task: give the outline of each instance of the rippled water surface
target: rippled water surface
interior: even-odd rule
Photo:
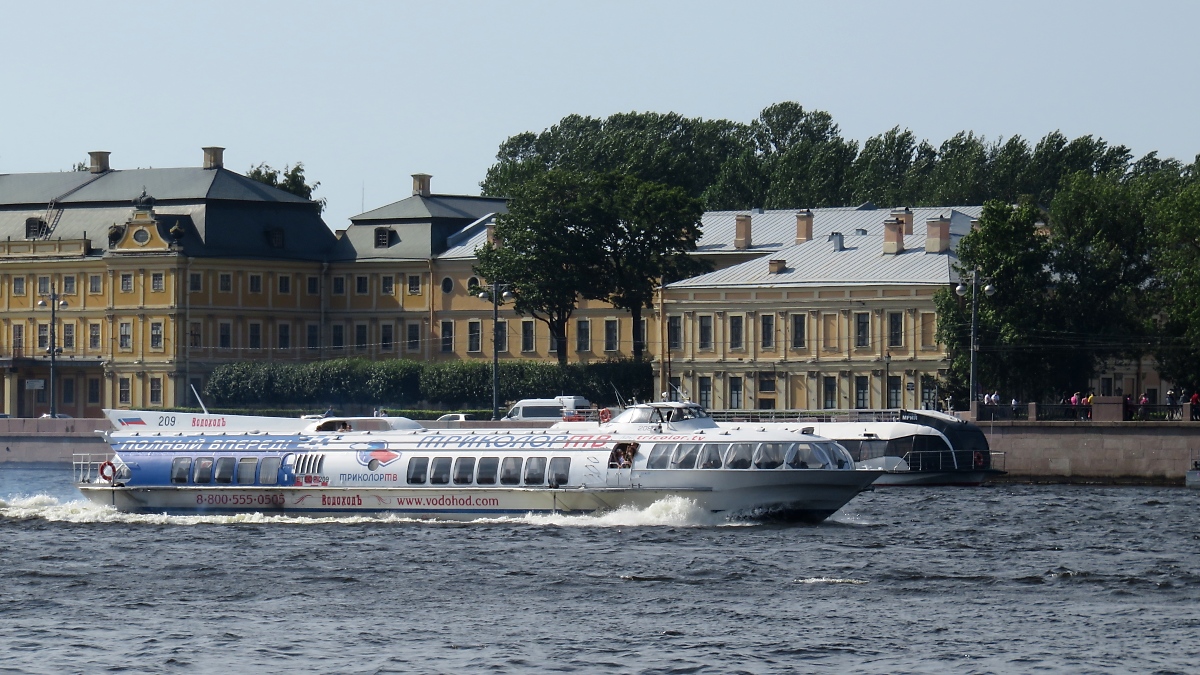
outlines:
[[[1177,488],[1005,486],[974,489],[906,488],[865,493],[821,526],[746,525],[717,522],[680,500],[599,517],[542,517],[445,525],[383,518],[174,517],[125,515],[83,503],[70,485],[69,466],[0,464],[0,672],[435,672],[508,671],[695,673],[759,672],[980,673],[1195,673],[1200,666],[1200,491]]]

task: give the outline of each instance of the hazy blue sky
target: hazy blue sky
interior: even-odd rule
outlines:
[[[345,227],[349,216],[411,195],[411,172],[432,173],[434,192],[474,193],[500,142],[519,131],[544,129],[569,113],[603,116],[620,111],[673,111],[689,116],[750,121],[765,106],[785,99],[830,112],[848,138],[860,140],[899,124],[936,143],[966,128],[993,138],[1020,134],[1034,140],[1057,128],[1071,137],[1089,133],[1129,146],[1138,155],[1152,150],[1189,161],[1200,151],[1200,127],[1197,123],[1200,3],[1188,2],[612,2],[208,2],[5,2],[0,30],[0,173],[62,170],[86,159],[88,150],[109,150],[114,168],[199,166],[202,145],[226,146],[226,167],[243,172],[258,161],[280,166],[302,160],[329,204],[325,219],[334,228]]]

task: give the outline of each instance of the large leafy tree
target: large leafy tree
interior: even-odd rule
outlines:
[[[609,175],[604,181],[611,185],[613,199],[602,250],[602,291],[594,296],[630,313],[635,328],[640,327],[643,309],[650,308],[660,283],[690,276],[703,270],[704,264],[687,254],[694,251],[701,233],[699,224],[703,209],[700,201],[690,197],[680,188],[639,180],[633,177]],[[634,331],[633,353],[635,361],[642,361],[644,337]]]
[[[312,194],[322,184],[318,181],[309,184],[306,179],[304,167],[302,162],[298,162],[294,165],[287,165],[281,170],[276,169],[264,163],[259,164],[250,168],[245,175],[251,179],[314,202],[318,205],[319,211],[323,211],[327,202],[326,198],[314,199]]]
[[[1154,216],[1155,228],[1153,259],[1157,271],[1156,288],[1148,300],[1158,311],[1159,342],[1155,354],[1160,373],[1173,382],[1187,385],[1194,391],[1200,384],[1200,266],[1197,262],[1200,258],[1200,181],[1193,179],[1156,205]]]
[[[532,316],[547,325],[561,365],[567,364],[566,326],[582,297],[596,297],[604,292],[600,271],[600,257],[610,225],[610,199],[605,182],[596,174],[552,169],[514,186],[507,213],[497,217],[496,234],[499,245],[489,243],[477,251],[476,272],[489,281],[497,280],[508,284],[515,296],[514,308],[519,314]]]
[[[687,255],[696,248],[702,205],[680,188],[613,173],[593,173],[551,169],[518,186],[507,213],[498,219],[496,234],[500,244],[481,248],[476,272],[485,278],[504,280],[515,292],[515,310],[547,323],[561,364],[567,363],[566,326],[580,299],[604,300],[616,307],[630,311],[635,326],[640,326],[641,312],[650,305],[662,278],[678,278],[699,271],[699,263]],[[642,343],[634,340],[634,359],[642,358]]]
[[[978,274],[980,290],[989,281],[997,289],[992,297],[979,293],[977,376],[979,386],[1011,392],[1022,398],[1036,398],[1063,385],[1059,360],[1063,350],[1045,349],[1043,336],[1052,322],[1050,252],[1048,238],[1038,224],[1044,215],[1030,203],[1014,207],[999,200],[985,203],[978,227],[960,240],[956,268],[963,277]],[[950,350],[950,390],[965,394],[970,362],[971,293],[961,298],[947,287],[934,295],[939,318],[938,337]]]

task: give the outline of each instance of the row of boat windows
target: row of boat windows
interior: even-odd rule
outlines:
[[[911,452],[923,452],[946,451],[951,450],[941,437],[929,435],[918,435],[886,440],[879,439],[857,440],[845,440],[839,441],[851,454],[857,460],[864,460],[887,456],[902,457]]]
[[[540,486],[548,484],[553,487],[567,484],[569,475],[571,459],[567,457],[548,458],[544,457],[506,457],[502,459],[498,457],[460,457],[456,459],[448,457],[413,457],[408,461],[407,484],[420,485],[426,484],[437,485],[453,484],[460,485],[515,485]]]
[[[766,442],[762,443],[700,443],[656,444],[647,458],[646,469],[778,469],[784,467],[792,469],[844,469],[851,465],[853,461],[846,451],[835,443],[801,442]]]
[[[217,458],[207,457],[192,458],[188,457],[175,457],[172,462],[170,473],[170,482],[184,484],[191,482],[197,484],[239,484],[250,485],[256,483],[262,485],[277,485],[281,457],[266,457],[259,459],[251,457],[221,457]]]

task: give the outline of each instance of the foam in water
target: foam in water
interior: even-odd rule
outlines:
[[[866,580],[821,577],[816,577],[812,578],[793,579],[793,583],[804,584],[839,584],[864,585],[868,583]]]
[[[57,497],[40,494],[32,496],[11,497],[0,501],[0,517],[17,520],[42,519],[52,522],[91,523],[116,523],[192,525],[211,524],[254,524],[277,523],[293,524],[360,523],[432,523],[450,522],[408,518],[388,514],[366,513],[360,516],[308,516],[249,513],[222,515],[180,515],[123,513],[110,506],[96,504],[84,499],[61,502]],[[719,525],[750,525],[744,522],[729,522],[720,514],[713,514],[701,508],[692,500],[680,497],[667,497],[641,509],[625,507],[599,515],[548,515],[528,514],[522,517],[489,518],[472,521],[480,523],[519,523],[543,526],[590,527],[632,527],[639,526],[705,527]]]

